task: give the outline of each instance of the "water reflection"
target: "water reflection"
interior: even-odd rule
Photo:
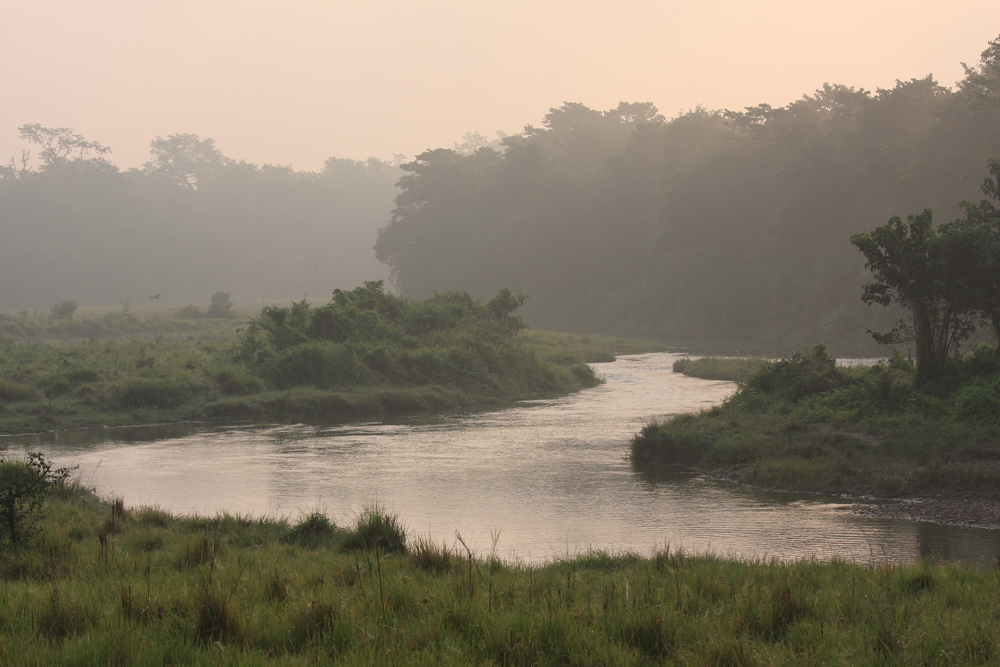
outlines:
[[[628,356],[598,368],[608,383],[580,394],[484,412],[425,415],[369,423],[206,428],[186,424],[153,431],[141,429],[86,431],[0,441],[0,446],[40,448],[60,465],[79,464],[84,480],[132,505],[156,505],[175,512],[210,514],[220,512],[294,515],[320,508],[344,525],[367,503],[378,502],[398,511],[413,532],[453,541],[456,531],[480,552],[490,549],[499,530],[498,555],[535,561],[595,548],[630,549],[644,553],[661,546],[747,558],[840,558],[868,562],[914,560],[923,557],[991,564],[1000,550],[1000,533],[858,517],[848,513],[844,500],[760,493],[670,470],[634,467],[624,458],[630,437],[653,416],[701,409],[721,401],[733,388],[730,383],[700,381],[670,372],[674,354]]]

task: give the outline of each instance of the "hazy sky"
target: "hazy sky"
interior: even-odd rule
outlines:
[[[420,0],[279,0],[0,0],[0,161],[21,152],[16,127],[28,123],[71,128],[114,149],[110,158],[121,167],[142,166],[153,137],[188,132],[211,138],[228,157],[316,170],[326,157],[412,156],[428,148],[449,147],[468,131],[515,133],[567,100],[606,110],[621,101],[652,101],[669,117],[695,106],[738,109],[763,102],[781,106],[829,82],[873,89],[931,73],[947,87],[963,77],[960,62],[977,63],[988,42],[1000,35],[1000,0],[752,0]]]

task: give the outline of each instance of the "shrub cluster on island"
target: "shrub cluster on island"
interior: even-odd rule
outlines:
[[[144,320],[125,310],[98,317],[102,330],[153,331],[126,341],[91,339],[85,342],[41,344],[0,337],[0,434],[82,426],[154,423],[188,420],[336,420],[420,410],[493,405],[513,400],[554,395],[596,385],[601,381],[577,353],[591,360],[612,360],[617,338],[599,341],[584,337],[521,333],[525,325],[515,313],[525,298],[505,289],[485,304],[462,291],[450,291],[418,302],[385,292],[382,281],[374,281],[350,291],[336,290],[328,303],[315,307],[303,300],[286,307],[266,306],[235,333],[230,319],[189,320],[173,318],[191,332],[186,338],[156,334],[161,320]],[[61,332],[68,322],[53,318],[51,325]],[[29,320],[23,328],[41,329]]]
[[[850,239],[864,254],[874,278],[863,289],[864,302],[900,306],[910,314],[887,333],[872,333],[883,344],[912,343],[917,354],[912,361],[897,350],[889,360],[870,367],[840,368],[822,345],[787,359],[767,363],[742,380],[736,393],[722,405],[695,415],[684,415],[647,426],[632,440],[632,458],[637,464],[662,463],[690,466],[753,485],[787,490],[895,497],[1000,499],[1000,343],[1000,209],[1000,161],[992,160],[981,190],[989,199],[961,204],[966,216],[934,228],[930,211],[910,217],[905,224],[897,216],[877,229]],[[979,329],[988,331],[994,341],[978,344],[962,355],[958,347]],[[744,360],[723,361],[701,361],[701,375],[738,363],[747,371]],[[978,520],[995,526],[1000,520],[996,514]]]

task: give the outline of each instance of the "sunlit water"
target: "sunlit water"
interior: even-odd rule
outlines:
[[[70,432],[0,440],[6,449],[40,448],[60,465],[79,465],[82,479],[104,493],[123,497],[128,505],[155,505],[173,512],[212,515],[221,512],[296,516],[319,509],[344,526],[367,504],[377,503],[399,513],[412,532],[452,543],[457,533],[480,554],[494,549],[504,558],[535,562],[597,548],[646,552],[661,547],[744,558],[838,558],[867,562],[910,561],[925,557],[989,565],[1000,552],[1000,532],[858,517],[848,511],[847,500],[762,493],[690,475],[636,468],[625,458],[631,436],[654,417],[698,410],[720,402],[733,391],[732,383],[697,380],[671,372],[674,354],[630,355],[595,367],[607,382],[602,386],[558,399],[526,402],[511,408],[485,412],[438,414],[357,424],[210,428],[186,426]]]

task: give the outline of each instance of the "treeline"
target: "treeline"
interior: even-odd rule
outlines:
[[[329,158],[320,172],[302,172],[279,166],[260,166],[224,157],[211,140],[184,133],[151,141],[151,158],[142,169],[119,170],[105,158],[109,149],[68,129],[26,125],[19,132],[32,148],[0,170],[0,313],[46,307],[69,298],[83,306],[137,304],[159,294],[161,303],[200,304],[221,290],[240,303],[308,298],[327,299],[331,285],[350,287],[389,273],[374,257],[372,250],[378,228],[386,223],[400,172],[396,165],[373,158],[363,161]]]
[[[404,295],[419,297],[458,287],[486,297],[503,285],[532,296],[522,311],[531,326],[657,336],[800,342],[816,340],[845,343],[866,341],[865,330],[883,328],[898,315],[866,307],[859,298],[867,275],[864,258],[849,241],[851,235],[871,229],[893,216],[933,209],[943,222],[960,214],[955,202],[976,199],[988,157],[1000,156],[1000,42],[996,40],[952,91],[928,76],[874,91],[832,84],[778,109],[764,104],[738,112],[695,109],[668,121],[650,104],[624,104],[603,113],[571,102],[549,112],[542,125],[505,138],[501,150],[484,147],[468,155],[444,148],[425,152],[406,165],[391,222],[379,233],[376,255],[391,267],[393,279]]]

